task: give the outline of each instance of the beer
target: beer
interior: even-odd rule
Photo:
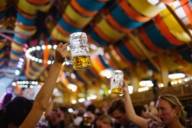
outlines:
[[[66,60],[65,61],[63,67],[64,65],[64,71],[67,72],[72,72],[73,70],[73,66],[71,62],[72,61]]]
[[[120,70],[114,70],[112,74],[111,81],[111,93],[113,94],[117,94],[122,95],[123,93],[123,89],[122,88],[124,79],[124,75],[122,71]]]
[[[88,68],[91,64],[91,61],[89,51],[89,46],[87,42],[87,37],[86,33],[82,32],[75,32],[70,35],[70,47],[72,62],[73,67],[75,70]]]
[[[72,58],[73,68],[76,70],[80,69],[84,69],[90,67],[91,63],[91,60],[89,56],[76,56]]]
[[[111,93],[121,95],[123,94],[123,89],[120,87],[114,87],[116,88],[112,88]]]
[[[92,117],[90,116],[84,116],[83,118],[83,122],[85,126],[90,126],[92,122]]]

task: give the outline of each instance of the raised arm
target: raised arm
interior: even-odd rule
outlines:
[[[48,73],[48,78],[46,78],[45,83],[40,90],[35,99],[34,103],[30,112],[27,116],[24,121],[21,125],[20,128],[35,128],[35,126],[39,120],[43,113],[47,109],[49,104],[49,100],[52,95],[53,90],[55,86],[57,78],[59,74],[62,64],[64,60],[64,57],[68,55],[67,54],[66,45],[60,44],[59,44],[56,50],[55,56],[55,60],[54,64],[52,64]]]
[[[148,126],[148,121],[150,121],[146,119],[137,115],[135,112],[131,98],[129,94],[127,86],[124,84],[123,91],[124,89],[125,104],[126,116],[127,114],[128,119],[137,125],[142,128],[147,128]]]

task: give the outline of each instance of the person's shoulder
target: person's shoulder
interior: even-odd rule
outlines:
[[[153,119],[152,119],[150,120],[149,120],[148,124],[148,128],[165,128],[165,125],[161,122],[157,121]]]
[[[129,124],[129,128],[139,128],[137,125],[131,122]]]

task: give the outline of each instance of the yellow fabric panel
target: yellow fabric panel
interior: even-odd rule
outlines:
[[[29,14],[34,15],[36,14],[37,10],[34,5],[31,5],[31,4],[26,1],[28,0],[19,0],[18,4],[18,8]]]
[[[56,29],[53,29],[52,34],[51,34],[53,38],[61,41],[66,41],[64,42],[68,41],[68,37],[67,37],[61,33]]]
[[[142,51],[141,51],[139,47],[138,49],[138,47],[134,41],[130,40],[126,43],[130,43],[131,45],[135,50],[135,52],[136,50],[139,55],[140,55],[141,59],[145,59],[146,58]]]
[[[86,25],[92,18],[93,17],[84,17],[79,14],[76,12],[75,11],[69,4],[66,8],[65,13],[71,20],[75,22],[75,23],[78,27],[82,27]]]
[[[6,3],[7,5],[6,0],[0,0],[0,10],[2,10],[6,8]]]
[[[184,42],[188,42],[187,43],[191,41],[189,36],[188,35],[184,30],[177,20],[175,18],[168,9],[166,9],[160,12],[161,17],[162,15],[163,20],[169,29],[172,34],[179,40]]]
[[[158,14],[161,10],[162,9],[158,6],[151,5],[151,4],[146,1],[148,0],[127,0],[130,5],[137,11],[145,16],[149,17],[153,17]]]
[[[13,60],[19,61],[20,58],[21,57],[14,54],[10,54],[10,58]]]
[[[114,29],[107,23],[105,19],[102,19],[100,23],[97,24],[104,34],[105,33],[111,40],[115,41],[120,39],[123,35],[123,34]]]
[[[52,4],[50,3],[48,4],[37,7],[37,9],[43,12],[46,12],[51,8]]]
[[[21,51],[22,53],[23,49],[23,46],[21,45],[16,44],[18,43],[12,42],[11,44],[11,48],[16,51]]]
[[[5,43],[4,42],[0,42],[0,49],[2,49],[5,45]]]
[[[15,27],[15,31],[25,35],[28,36],[33,36],[31,35],[35,34],[36,30],[36,28],[29,30],[24,29],[20,27],[17,25]]]
[[[27,2],[27,0],[19,0],[18,4],[18,8],[29,14],[34,15],[38,12],[37,11],[47,12],[50,8],[52,4],[50,3],[45,5],[37,6],[34,5]]]

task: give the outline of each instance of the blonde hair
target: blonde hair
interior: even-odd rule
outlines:
[[[103,115],[98,116],[96,120],[97,121],[101,121],[107,124],[108,124],[112,125],[112,121],[110,117],[107,115],[103,114]]]
[[[169,102],[172,107],[174,108],[178,107],[176,108],[179,108],[180,112],[179,110],[178,116],[180,121],[183,125],[185,125],[185,121],[186,113],[182,104],[178,98],[174,95],[169,94],[165,94],[160,96],[159,95],[159,99],[165,100],[165,101]]]

